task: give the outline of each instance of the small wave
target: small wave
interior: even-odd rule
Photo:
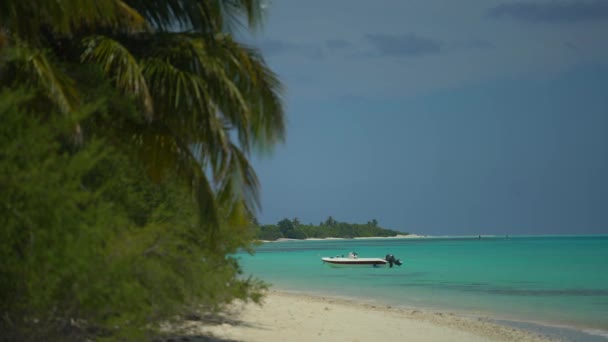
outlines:
[[[608,331],[604,330],[596,329],[583,329],[582,331],[587,334],[591,335],[600,336],[608,339]]]
[[[497,288],[491,288],[484,291],[486,292],[496,294],[510,295],[527,296],[608,296],[608,290],[604,289],[531,289]]]

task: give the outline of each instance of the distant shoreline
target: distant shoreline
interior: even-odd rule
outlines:
[[[337,240],[352,240],[375,239],[478,239],[482,239],[486,238],[490,239],[503,238],[508,238],[506,239],[521,237],[540,237],[536,235],[498,235],[492,234],[470,235],[430,235],[408,234],[400,234],[395,236],[382,236],[360,237],[346,238],[338,237],[316,238],[296,239],[284,238],[280,238],[276,240],[257,240],[255,241],[264,243],[269,242],[277,242],[300,241],[314,241]],[[555,236],[558,237],[566,237],[572,235],[547,235],[547,237]],[[591,235],[601,237],[607,235]],[[581,236],[587,236],[586,234]]]
[[[473,235],[430,235],[408,234],[400,234],[400,235],[384,237],[380,236],[374,237],[365,237],[343,238],[338,237],[316,238],[298,239],[280,238],[276,240],[255,240],[262,243],[273,242],[305,241],[343,240],[352,240],[375,239],[477,239],[479,236],[482,240],[485,238],[490,239],[505,238],[509,239],[522,238],[555,237],[556,238],[578,237],[589,237],[608,238],[608,234],[589,234],[573,235],[569,234],[559,235],[493,235],[489,234]]]
[[[313,241],[336,240],[342,240],[365,239],[409,239],[428,238],[432,236],[426,236],[428,235],[407,234],[398,234],[400,235],[383,237],[382,236],[370,237],[363,237],[345,238],[337,237],[317,238],[295,239],[284,238],[280,238],[276,240],[258,240],[256,241],[264,243],[271,242],[297,241]]]

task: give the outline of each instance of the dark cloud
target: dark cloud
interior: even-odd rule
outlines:
[[[428,55],[429,54],[436,54],[442,52],[442,42],[435,40],[418,36],[412,32],[404,35],[374,34],[367,34],[366,38],[371,45],[382,55],[403,57]]]
[[[608,20],[608,1],[604,0],[586,1],[565,1],[560,1],[540,2],[535,3],[527,2],[515,2],[502,4],[492,8],[488,12],[488,16],[495,18],[506,17],[522,21],[531,22],[557,22],[570,23],[587,21]]]

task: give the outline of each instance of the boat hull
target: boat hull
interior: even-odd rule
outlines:
[[[389,264],[386,260],[379,258],[352,258],[330,257],[323,257],[322,260],[324,263],[331,267],[335,267],[340,268],[344,267],[375,268],[385,267]]]

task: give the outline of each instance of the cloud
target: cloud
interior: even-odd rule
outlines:
[[[487,13],[489,17],[495,18],[508,17],[519,21],[532,22],[567,23],[604,20],[608,19],[608,1],[604,0],[586,1],[563,1],[539,2],[514,2],[501,4],[490,9]]]
[[[332,39],[314,43],[299,43],[282,40],[272,39],[264,39],[262,40],[254,41],[253,44],[262,50],[265,56],[269,56],[273,57],[280,56],[297,56],[307,58],[314,60],[321,60],[332,56],[333,55],[343,55],[346,53],[351,52],[355,48],[351,42],[341,39]]]
[[[413,57],[450,52],[454,50],[474,50],[491,49],[495,47],[492,42],[481,39],[468,40],[452,43],[420,36],[414,33],[410,33],[399,35],[378,33],[364,35],[364,41],[368,42],[367,46],[361,46],[345,39],[330,39],[312,43],[299,43],[274,39],[263,39],[254,44],[261,49],[265,55],[273,57],[280,56],[299,57],[314,60],[325,60],[335,58],[351,58],[362,57],[366,58],[383,57]]]
[[[314,45],[298,44],[282,40],[270,39],[264,39],[254,44],[263,51],[264,55],[272,57],[289,55],[290,56],[299,56],[315,60],[319,60],[325,58],[324,50]]]
[[[404,35],[376,34],[367,34],[365,37],[370,44],[380,53],[387,56],[406,57],[412,57],[438,53],[442,52],[442,42],[435,40],[419,36],[413,33],[409,33]]]
[[[256,44],[266,55],[272,55],[270,56],[279,55],[297,51],[301,48],[294,44],[285,41],[272,39],[266,39]]]

